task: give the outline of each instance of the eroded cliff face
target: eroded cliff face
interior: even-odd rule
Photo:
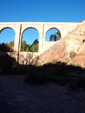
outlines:
[[[39,56],[39,58],[38,62],[43,65],[44,64],[51,62],[56,62],[61,59],[64,58],[65,54],[66,54],[65,47],[65,41],[61,39],[60,41],[55,44],[42,54]]]
[[[77,54],[69,64],[81,66],[81,67],[85,68],[85,50]]]
[[[72,51],[70,50],[75,50],[73,51],[77,53],[81,47],[83,43],[83,41],[85,38],[85,22],[83,23],[79,25],[78,25],[76,29],[70,33],[68,35],[66,38],[67,47],[66,48],[67,52]]]
[[[78,65],[77,64],[82,66],[82,62],[84,66],[85,63],[83,63],[85,56],[84,58],[85,53],[84,55],[85,51],[85,42],[84,44],[85,36],[85,20],[84,22],[77,26],[77,28],[71,32],[69,32],[67,36],[65,38],[61,39],[60,40],[55,43],[57,44],[55,44],[42,54],[39,56],[39,59],[37,63],[41,64],[42,65],[47,63],[51,63],[49,62],[53,63],[58,61],[65,62],[69,64],[70,62],[70,64],[74,64]]]
[[[82,23],[82,24],[77,27],[77,29],[70,34],[67,36],[69,36],[71,41],[73,42],[68,45],[70,46],[67,46],[67,51],[69,54],[68,50],[69,51],[71,47],[72,51],[73,51],[77,54],[73,57],[74,58],[70,60],[69,64],[76,65],[78,65],[82,67],[85,67],[85,22]]]
[[[82,45],[85,43],[83,42],[85,38],[85,22],[77,26],[77,28],[68,34],[66,38],[65,36],[66,49],[65,47],[66,51],[66,53],[67,53],[65,58],[65,62],[67,62],[67,63],[71,61],[73,58],[74,57],[77,55],[82,47]],[[83,50],[83,49],[82,48],[82,50]]]

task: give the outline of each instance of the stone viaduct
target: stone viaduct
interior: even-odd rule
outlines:
[[[14,47],[14,51],[18,52],[19,51],[20,53],[21,49],[22,35],[24,31],[30,28],[32,28],[36,29],[39,33],[39,52],[37,53],[41,54],[44,50],[45,52],[46,48],[48,48],[53,44],[50,44],[46,42],[45,41],[46,34],[49,30],[54,28],[58,30],[59,30],[60,34],[61,32],[61,37],[63,38],[67,35],[69,35],[67,34],[77,28],[77,26],[81,23],[59,23],[51,22],[53,23],[47,22],[12,22],[8,23],[9,22],[5,23],[0,23],[0,34],[2,31],[3,30],[7,28],[12,28],[15,32],[15,40]]]

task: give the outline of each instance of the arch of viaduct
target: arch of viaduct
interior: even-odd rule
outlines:
[[[60,31],[62,39],[63,38],[67,35],[67,34],[75,29],[76,29],[79,24],[80,23],[56,23],[42,22],[15,22],[11,23],[11,22],[9,23],[0,23],[0,33],[3,29],[8,28],[12,28],[15,32],[15,40],[14,47],[14,51],[20,51],[21,47],[22,37],[23,32],[27,29],[32,28],[36,29],[39,33],[39,53],[42,53],[43,50],[46,49],[47,46],[46,45],[45,39],[47,31],[53,28],[54,28]]]

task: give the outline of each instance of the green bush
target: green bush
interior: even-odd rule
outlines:
[[[70,53],[70,57],[72,60],[75,56],[77,54],[73,51],[71,51]]]

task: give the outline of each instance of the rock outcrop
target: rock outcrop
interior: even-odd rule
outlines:
[[[81,66],[81,67],[85,68],[85,50],[81,52],[76,55],[70,63],[70,64],[75,65]]]
[[[62,39],[62,37],[59,41],[55,42],[57,43],[55,44],[42,54],[39,56],[39,59],[37,63],[39,63],[43,65],[44,64],[48,63],[52,62],[51,63],[59,61],[68,63],[69,65],[69,63],[75,65],[77,64],[83,66],[84,68],[85,62],[85,46],[84,42],[85,38],[85,21],[83,22],[79,25],[78,25],[76,29],[71,32],[69,32],[69,34],[65,37]]]
[[[43,65],[44,64],[51,62],[56,62],[62,60],[62,62],[66,53],[65,48],[65,40],[63,40],[61,39],[60,41],[55,44],[50,48],[46,51],[44,52],[46,53],[41,54],[39,57],[39,58],[38,62]]]

